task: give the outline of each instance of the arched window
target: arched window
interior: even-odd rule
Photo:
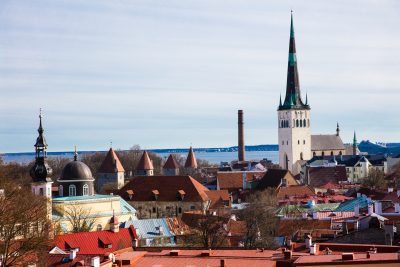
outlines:
[[[300,145],[300,140],[298,140],[298,145]]]
[[[98,231],[102,231],[102,226],[103,225],[99,224],[98,223],[96,231],[97,230]]]
[[[281,120],[280,127],[283,128],[283,120]]]
[[[300,127],[303,127],[303,122],[300,118]]]
[[[307,127],[305,118],[303,121],[303,126],[306,127]]]
[[[301,151],[300,156],[300,160],[303,160],[303,153]]]
[[[314,150],[313,155],[314,158],[316,156],[316,152]]]
[[[59,187],[59,196],[62,197],[63,197],[63,187],[61,184]]]
[[[324,151],[322,151],[321,156],[324,157]]]
[[[285,125],[287,129],[289,126],[289,121],[287,119],[285,122],[286,125]]]
[[[304,146],[306,142],[304,141],[306,140],[303,140],[303,144]]]
[[[334,154],[334,152],[332,150],[330,154],[332,157]]]
[[[83,187],[83,196],[85,196],[89,195],[89,187],[86,183]]]
[[[69,188],[69,196],[76,196],[76,186],[74,185],[70,185]]]
[[[296,127],[299,127],[299,120],[297,118],[296,123]]]

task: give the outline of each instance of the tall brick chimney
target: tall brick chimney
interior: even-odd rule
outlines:
[[[244,136],[244,130],[243,123],[244,125],[243,118],[243,110],[238,110],[238,160],[240,161],[244,161],[245,159],[245,153]]]

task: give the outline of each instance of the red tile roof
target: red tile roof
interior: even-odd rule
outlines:
[[[206,191],[210,191],[190,176],[138,176],[133,178],[133,179],[118,191],[118,194],[128,201],[154,201],[154,196],[152,191],[157,190],[158,192],[158,196],[157,201],[181,201],[179,194],[179,190],[183,190],[185,193],[184,197],[182,201],[187,202],[207,201],[209,198],[206,193]],[[128,191],[131,190],[131,199],[129,196]]]
[[[323,187],[329,183],[336,184],[337,184],[342,181],[347,181],[346,167],[344,166],[333,166],[331,167],[311,167],[307,168],[308,173],[309,177],[309,184],[314,187]]]
[[[104,231],[86,232],[77,233],[61,235],[56,236],[55,241],[57,247],[64,250],[68,250],[74,248],[79,248],[79,252],[76,254],[104,254],[108,252],[113,252],[117,250],[125,248],[132,247],[133,241],[137,239],[137,237],[134,227],[124,228],[119,229],[119,232]],[[111,245],[110,249],[104,245]]]
[[[107,154],[98,171],[100,173],[108,173],[123,172],[125,171],[117,155],[113,149],[111,147]]]
[[[211,201],[210,208],[210,209],[214,209],[225,206],[225,203],[229,203],[230,200],[229,193],[227,190],[211,190],[205,192]]]
[[[196,169],[198,165],[197,166],[197,161],[192,147],[190,147],[186,162],[185,163],[185,168],[192,168]]]
[[[165,169],[179,169],[179,165],[175,159],[175,157],[171,154],[170,154],[166,162],[163,167]]]
[[[260,179],[264,176],[265,172],[253,172],[233,171],[229,171],[225,172],[218,172],[217,174],[217,178],[218,184],[220,189],[235,190],[239,189],[243,189],[243,177],[245,174],[246,178],[246,181],[249,182],[255,180]]]
[[[142,156],[138,164],[136,169],[139,170],[152,170],[154,169],[152,161],[151,161],[147,151],[144,151]]]
[[[304,185],[296,185],[292,186],[281,187],[278,189],[277,198],[279,199],[283,199],[287,197],[294,196],[313,196],[315,195],[314,191],[310,186]]]
[[[170,256],[171,250],[164,250],[161,252],[152,252],[154,253],[147,252],[144,256],[137,260],[133,266],[149,267],[152,266],[172,266],[177,267],[198,266],[221,267],[221,260],[224,260],[225,266],[234,267],[250,266],[255,267],[272,267],[276,266],[276,262],[271,259],[272,255],[277,252],[266,250],[262,252],[254,250],[212,250],[209,256],[202,256],[202,250],[176,250],[177,256]]]
[[[400,259],[398,257],[398,253],[378,253],[374,254],[374,253],[370,254],[370,258],[367,258],[367,253],[353,253],[353,260],[342,260],[342,255],[338,254],[324,255],[317,255],[301,256],[294,262],[294,266],[315,265],[320,265],[326,263],[330,265],[335,264],[335,265],[350,264],[350,263],[359,265],[368,264],[378,263],[382,264],[386,261],[391,263],[398,262],[400,263]]]

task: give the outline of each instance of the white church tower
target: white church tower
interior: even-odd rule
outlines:
[[[301,96],[297,64],[293,22],[293,15],[291,15],[291,22],[288,67],[286,94],[283,104],[281,98],[278,109],[278,129],[279,151],[279,164],[281,168],[289,170],[294,174],[296,174],[300,171],[296,169],[296,162],[300,160],[307,160],[311,159],[311,144],[310,121],[310,107],[307,102],[307,96],[304,104]]]

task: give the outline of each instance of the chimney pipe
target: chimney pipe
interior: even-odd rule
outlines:
[[[243,118],[243,110],[238,110],[238,160],[240,161],[244,161],[245,159],[245,153],[244,136],[244,132],[243,123],[244,125]]]

